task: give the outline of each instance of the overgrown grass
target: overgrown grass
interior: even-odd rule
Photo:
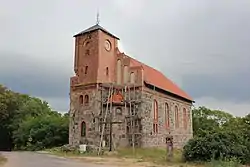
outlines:
[[[1,165],[7,161],[7,159],[1,155],[0,156],[0,165]]]
[[[134,159],[136,163],[137,162],[149,162],[160,165],[164,165],[168,164],[168,165],[181,167],[194,166],[199,166],[196,164],[188,164],[183,161],[182,155],[182,151],[180,150],[176,150],[175,149],[174,154],[170,161],[166,159],[166,151],[165,149],[155,148],[136,148],[133,152],[133,149],[129,148],[121,148],[113,152],[103,152],[105,153],[99,157],[121,158],[130,159]],[[93,157],[97,157],[97,153],[95,152],[81,154],[77,151],[71,152],[62,152],[60,148],[56,148],[47,150],[45,150],[56,155],[63,156],[73,157],[78,156],[89,157],[89,156]]]
[[[105,153],[99,157],[104,157],[119,158],[134,159],[136,163],[137,162],[151,162],[155,164],[162,165],[167,165],[175,167],[239,167],[240,165],[239,161],[238,160],[233,158],[231,159],[211,160],[211,161],[207,163],[203,162],[189,163],[184,162],[181,150],[174,150],[174,154],[171,160],[170,161],[166,159],[166,151],[165,149],[155,148],[138,148],[133,151],[133,149],[129,148],[121,148],[113,152],[103,152]],[[59,148],[52,148],[54,149],[45,150],[47,151],[54,154],[59,156],[76,157],[97,157],[97,153],[95,152],[81,154],[79,151],[69,152],[64,152]]]
[[[232,159],[227,159],[213,160],[205,165],[208,167],[240,167],[241,165],[239,162],[236,158],[230,158]]]
[[[129,148],[123,148],[118,150],[117,151],[117,156],[120,157],[131,158],[135,158],[142,161],[148,161],[153,162],[159,164],[163,164],[167,162],[166,155],[166,150],[158,148],[138,148],[133,151],[133,149]],[[183,153],[179,150],[175,150],[174,153],[173,158],[167,163],[183,163],[182,154]]]

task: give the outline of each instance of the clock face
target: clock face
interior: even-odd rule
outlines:
[[[105,49],[108,51],[112,50],[111,49],[111,44],[107,39],[104,44]]]

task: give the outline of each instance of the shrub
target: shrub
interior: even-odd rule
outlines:
[[[232,132],[216,132],[218,133],[211,134],[207,134],[207,135],[203,137],[199,137],[189,140],[189,142],[184,146],[183,155],[184,159],[187,161],[210,161],[211,159],[218,160],[222,158],[222,159],[226,159],[237,158],[240,162],[245,163],[250,154],[247,148],[244,144],[244,139],[237,135]]]

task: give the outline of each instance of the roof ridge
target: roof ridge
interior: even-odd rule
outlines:
[[[119,38],[114,35],[98,24],[96,24],[86,29],[75,35],[73,36],[75,37],[88,33],[92,32],[96,30],[100,30],[109,35],[119,40]]]
[[[127,55],[124,52],[120,54],[122,54],[131,59],[133,64],[134,63],[135,63],[134,66],[142,66],[145,71],[148,74],[144,75],[145,82],[147,82],[147,83],[160,88],[167,91],[172,93],[189,100],[193,101],[191,97],[180,87],[173,81],[169,78],[162,72],[161,71],[154,68],[132,57]],[[153,79],[151,75],[157,75],[157,74],[159,75],[156,80],[155,76],[153,76],[153,77]],[[153,71],[154,74],[152,74],[149,70]],[[158,79],[160,80],[162,81],[158,81]],[[161,80],[162,79],[164,80]]]

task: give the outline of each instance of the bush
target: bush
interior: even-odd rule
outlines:
[[[211,134],[207,134],[207,135],[203,137],[199,137],[189,140],[189,142],[184,146],[183,155],[185,160],[188,161],[209,161],[212,159],[216,160],[223,159],[228,159],[237,158],[240,162],[245,163],[246,163],[248,157],[250,156],[249,152],[247,148],[244,144],[244,139],[237,135],[232,132],[216,132],[218,133]]]

